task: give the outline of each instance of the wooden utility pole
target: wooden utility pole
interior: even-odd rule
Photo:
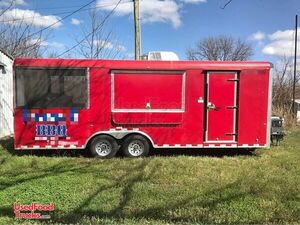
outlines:
[[[294,116],[296,116],[295,103],[295,94],[296,82],[297,66],[297,37],[298,21],[298,15],[296,15],[295,22],[295,44],[294,61],[294,69],[293,86],[293,97],[292,112]]]
[[[141,49],[140,32],[140,23],[139,6],[139,0],[133,0],[134,2],[134,17],[135,35],[135,58],[136,60],[140,60],[141,54]]]

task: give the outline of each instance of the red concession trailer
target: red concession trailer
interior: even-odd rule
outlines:
[[[168,61],[90,60],[64,59],[16,59],[14,63],[14,87],[15,91],[14,108],[14,123],[15,149],[82,149],[89,148],[94,155],[101,158],[110,158],[120,149],[128,156],[134,157],[147,155],[151,147],[156,148],[253,148],[270,147],[270,127],[272,78],[270,74],[271,64],[267,62],[218,62]]]

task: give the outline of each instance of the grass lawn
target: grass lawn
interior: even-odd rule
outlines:
[[[153,155],[149,157],[140,159],[132,159],[119,157],[109,160],[103,161],[81,156],[19,155],[13,155],[3,146],[0,150],[0,224],[39,222],[41,221],[15,220],[13,212],[13,202],[19,202],[25,205],[35,201],[42,204],[55,203],[55,211],[50,213],[51,219],[43,222],[50,223],[111,224],[258,224],[276,224],[280,223],[293,224],[300,224],[300,129],[289,133],[284,142],[278,147],[273,147],[269,150],[259,150],[254,154],[225,154],[219,151],[211,153],[207,150],[203,153],[183,154],[187,149],[173,155]]]

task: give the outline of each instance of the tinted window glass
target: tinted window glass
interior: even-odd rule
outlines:
[[[39,108],[86,108],[88,104],[88,85],[86,69],[81,69],[49,68],[45,69],[31,68],[15,68],[16,84],[16,107]]]
[[[282,127],[282,121],[280,120],[273,120],[272,122],[272,126],[275,127]]]

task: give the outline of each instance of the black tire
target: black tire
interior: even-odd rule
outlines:
[[[92,155],[95,157],[102,159],[106,159],[114,157],[118,150],[118,145],[115,139],[112,137],[108,135],[101,135],[94,138],[93,139],[91,143],[89,148]]]
[[[122,146],[122,150],[125,156],[132,157],[134,158],[137,157],[147,156],[149,152],[150,148],[150,146],[148,140],[144,137],[140,135],[131,135],[127,137],[126,137]]]

